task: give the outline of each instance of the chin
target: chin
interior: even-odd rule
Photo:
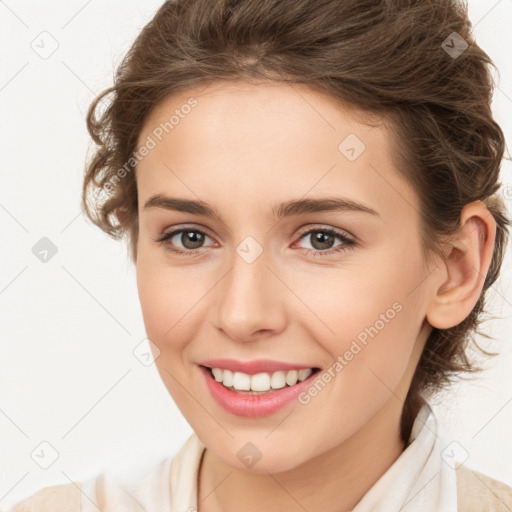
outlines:
[[[235,455],[235,459],[224,460],[224,463],[233,469],[253,474],[269,474],[267,473],[275,474],[289,471],[295,469],[307,461],[293,459],[293,453],[286,454],[286,458],[281,457],[277,454],[274,453],[271,457],[265,458],[264,456],[251,467],[244,465]]]
[[[216,444],[211,450],[207,444],[207,449],[218,459],[224,464],[234,470],[254,474],[280,473],[293,470],[307,463],[309,459],[315,457],[315,453],[306,453],[301,439],[296,443],[287,444],[277,439],[273,441],[261,439],[261,437],[253,437],[253,442],[247,441],[248,438],[244,436],[237,437],[224,444]],[[244,455],[252,455],[253,460],[244,461]]]

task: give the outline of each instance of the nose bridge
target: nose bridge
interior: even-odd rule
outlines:
[[[264,250],[262,246],[252,237],[247,237],[236,247],[231,260],[232,264],[231,269],[222,281],[219,293],[217,316],[217,327],[221,329],[232,338],[239,341],[250,340],[252,335],[259,331],[272,331],[282,329],[285,315],[282,300],[282,295],[277,288],[279,284],[273,274],[267,266],[272,266],[269,256],[269,251]]]

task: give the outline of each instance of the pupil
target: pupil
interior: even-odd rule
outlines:
[[[327,233],[321,232],[315,232],[317,233],[313,235],[313,242],[312,244],[315,249],[327,249],[331,247],[332,245],[333,239],[333,235]],[[319,246],[316,245],[319,244]]]
[[[181,241],[186,249],[194,249],[200,247],[203,242],[204,238],[204,234],[194,231],[188,231],[182,233]]]

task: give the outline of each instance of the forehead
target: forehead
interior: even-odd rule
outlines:
[[[229,199],[231,203],[236,203],[235,197],[241,198],[238,206],[244,207],[244,200],[268,200],[269,204],[280,200],[340,194],[362,202],[370,203],[385,216],[417,214],[418,204],[415,192],[395,168],[392,150],[394,139],[384,119],[359,111],[305,85],[278,83],[251,84],[243,83],[218,83],[192,88],[185,92],[168,97],[155,108],[144,124],[139,137],[139,147],[151,137],[157,144],[138,164],[136,170],[141,199],[157,192],[190,197],[191,193],[203,199],[215,193],[220,200]]]

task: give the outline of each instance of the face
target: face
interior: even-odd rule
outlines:
[[[287,471],[350,440],[381,411],[404,399],[425,338],[428,279],[420,242],[418,197],[393,166],[390,135],[384,124],[369,125],[328,96],[300,85],[226,83],[200,87],[166,99],[149,116],[139,137],[139,145],[153,146],[137,167],[139,223],[136,270],[138,291],[147,334],[153,345],[156,365],[164,384],[194,431],[216,457],[233,468],[249,469],[241,456],[254,450],[264,456],[250,471]],[[233,371],[236,387],[275,385],[276,389],[255,395],[231,390],[230,372],[215,370],[227,386],[218,383],[207,366]],[[173,201],[149,200],[157,195],[182,201]],[[308,371],[293,373],[293,369],[319,369],[308,376]]]

